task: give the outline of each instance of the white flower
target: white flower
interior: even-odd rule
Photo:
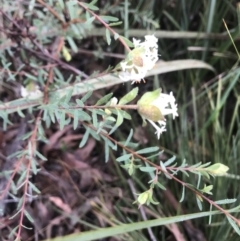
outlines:
[[[119,73],[119,78],[125,81],[133,80],[133,84],[135,81],[139,81],[145,77],[147,72],[153,68],[158,59],[158,47],[157,43],[158,39],[153,35],[147,35],[144,42],[140,42],[142,41],[137,39],[133,38],[134,49],[130,52],[125,60],[120,63],[121,68],[122,70],[123,71]]]
[[[173,118],[174,120],[177,115],[178,117],[177,108],[177,104],[175,102],[175,97],[174,97],[172,92],[169,93],[171,94],[164,94],[162,93],[158,96],[159,97],[152,102],[151,101],[151,105],[158,107],[161,112],[161,113],[163,116],[171,114],[173,115]]]
[[[39,90],[39,86],[33,83],[31,83],[27,85],[26,88],[22,86],[21,87],[21,95],[22,97],[35,98],[41,97],[43,95],[41,91]]]
[[[155,122],[151,121],[153,120],[147,119],[152,125],[156,130],[155,134],[157,135],[158,139],[160,139],[160,135],[165,131],[166,131],[166,122],[164,121],[158,121],[159,125],[159,127]]]
[[[145,93],[142,97],[137,103],[138,107],[138,111],[139,113],[142,117],[145,122],[145,119],[149,121],[156,130],[155,135],[156,133],[159,140],[161,134],[165,131],[166,131],[166,119],[163,117],[166,115],[172,114],[173,118],[174,119],[177,115],[178,117],[177,109],[177,105],[175,102],[175,97],[174,97],[172,92],[169,93],[171,94],[162,94],[159,88],[156,91],[150,92]]]

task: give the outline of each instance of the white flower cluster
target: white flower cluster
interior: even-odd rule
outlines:
[[[162,115],[163,116],[167,115],[172,114],[174,120],[177,115],[178,117],[177,109],[177,105],[175,102],[175,97],[174,97],[172,92],[169,93],[171,94],[165,94],[161,93],[158,97],[158,98],[151,102],[151,105],[157,107]],[[166,120],[160,120],[156,122],[160,125],[158,126],[156,123],[149,119],[147,119],[152,125],[156,130],[155,134],[157,135],[158,139],[159,139],[162,132],[166,131]]]
[[[150,92],[146,92],[140,99],[137,104],[138,108],[138,112],[141,116],[143,118],[144,124],[147,124],[145,120],[149,121],[156,130],[155,135],[156,133],[159,140],[161,134],[165,131],[166,131],[166,120],[164,116],[171,114],[173,116],[173,120],[178,115],[177,111],[178,111],[177,105],[175,102],[175,97],[174,97],[172,92],[168,94],[161,93],[161,88]]]
[[[153,35],[147,35],[144,42],[140,42],[142,41],[137,39],[133,38],[134,49],[130,52],[125,60],[120,63],[121,68],[122,70],[123,71],[119,73],[119,78],[125,81],[133,80],[133,84],[135,81],[139,81],[145,77],[147,72],[153,68],[158,59],[158,45],[157,43],[158,39]]]

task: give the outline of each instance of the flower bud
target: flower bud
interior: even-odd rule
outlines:
[[[225,175],[229,169],[229,167],[225,165],[220,163],[215,163],[217,164],[214,164],[210,166],[205,169],[208,173],[212,175],[217,176]]]

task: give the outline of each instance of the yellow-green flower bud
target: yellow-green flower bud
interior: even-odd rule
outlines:
[[[215,163],[217,164],[214,164],[210,166],[205,169],[208,173],[212,175],[217,176],[225,175],[229,169],[230,168],[225,165],[220,163]]]

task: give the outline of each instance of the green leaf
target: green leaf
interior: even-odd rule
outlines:
[[[91,129],[87,128],[82,139],[80,143],[79,148],[82,148],[86,143],[89,137],[90,131],[90,130]]]
[[[223,199],[225,200],[221,200],[215,201],[215,204],[221,205],[234,203],[235,201],[236,203],[237,199]]]
[[[98,1],[99,0],[94,0],[89,3],[91,5],[95,5]]]
[[[39,194],[42,192],[33,184],[33,183],[29,181],[29,185],[32,189],[33,191]]]
[[[145,166],[139,168],[139,169],[144,172],[152,172],[156,171],[156,167],[147,166],[143,167]]]
[[[213,189],[213,185],[209,185],[207,186],[205,185],[203,189],[199,191],[203,191],[201,192],[206,193],[212,195],[211,189],[212,190]]]
[[[76,53],[78,52],[78,47],[72,37],[68,36],[66,38],[73,52]]]
[[[99,16],[103,21],[108,22],[114,22],[119,21],[119,19],[115,17],[109,16]]]
[[[87,8],[94,11],[99,10],[99,8],[94,5],[90,3],[91,4],[81,2],[81,4],[85,6]],[[93,2],[94,2],[94,1],[93,0]]]
[[[137,87],[133,89],[132,90],[120,99],[119,104],[120,105],[124,105],[130,102],[135,98],[136,98],[136,97],[138,93],[138,87]]]
[[[73,123],[73,129],[76,130],[78,126],[78,124],[79,118],[77,117],[79,117],[78,112],[78,111],[76,108],[74,111],[73,120],[74,118]]]
[[[64,130],[63,129],[65,125],[65,113],[63,110],[60,115],[60,121],[59,119],[60,123],[60,130]]]
[[[20,184],[21,186],[21,184],[26,177],[27,173],[27,170],[24,170],[21,174],[20,178],[18,178],[17,183],[18,188],[17,186],[18,189]]]
[[[90,91],[86,93],[81,99],[81,100],[83,103],[92,96],[92,91]]]
[[[17,113],[18,113],[20,117],[24,118],[25,116],[22,111],[21,111],[19,107],[17,109]]]
[[[79,105],[77,106],[84,107],[84,104],[82,100],[78,99],[76,99],[76,103]]]
[[[167,190],[160,182],[156,182],[156,185],[163,190]]]
[[[14,236],[16,236],[16,232],[19,227],[20,226],[17,226],[13,228],[10,233],[9,236],[10,239],[13,239]]]
[[[183,185],[182,194],[180,201],[179,200],[180,203],[183,202],[183,201],[185,197],[185,185]]]
[[[89,129],[90,134],[95,140],[100,141],[100,137],[95,131],[90,128]],[[85,127],[86,129],[89,127]]]
[[[132,119],[131,115],[126,112],[127,111],[119,110],[121,113],[124,119],[132,120],[130,119]]]
[[[208,224],[210,225],[212,221],[212,215],[209,215],[209,220]],[[212,210],[212,203],[210,206],[210,213]]]
[[[112,97],[113,93],[109,93],[111,94],[108,94],[104,96],[100,99],[99,99],[95,105],[97,106],[107,103],[111,97]]]
[[[199,210],[202,211],[202,203],[198,197],[197,195],[196,198],[196,199]]]
[[[157,151],[159,150],[159,147],[155,146],[157,147],[150,147],[137,151],[138,154],[145,154]]]
[[[80,120],[84,121],[87,120],[85,121],[90,121],[91,120],[91,116],[87,113],[85,111],[79,110],[78,111],[78,115]]]
[[[133,43],[128,39],[121,35],[118,37],[120,38],[130,47],[134,47]]]
[[[34,223],[34,220],[33,219],[27,211],[28,210],[24,209],[24,213],[28,220],[32,223]]]
[[[41,153],[36,150],[35,151],[36,154],[41,160],[46,161],[47,161],[47,158],[41,154]]]
[[[133,135],[133,129],[131,129],[127,139],[125,143],[124,142],[124,146],[128,146],[129,143]]]
[[[128,161],[129,161],[129,160],[132,155],[133,154],[125,154],[121,156],[116,159],[117,162]]]
[[[151,102],[158,98],[159,94],[160,96],[161,90],[162,89],[158,89],[150,92],[146,92],[140,99],[137,104],[138,105],[147,105],[151,104]]]
[[[109,159],[109,146],[107,141],[105,141],[105,146],[104,144],[105,150],[105,162],[107,163]]]
[[[106,32],[106,39],[109,46],[111,43],[111,39],[110,32],[107,28],[105,34]]]
[[[166,167],[170,165],[175,161],[176,157],[176,156],[171,157],[173,158],[167,159],[169,160],[165,162],[164,165]]]
[[[83,24],[87,27],[90,27],[89,24],[90,26],[95,19],[95,17],[93,16],[86,19],[88,20]],[[74,26],[76,25],[72,25],[70,26]],[[78,30],[77,27],[76,30]]]
[[[238,226],[235,222],[236,221],[232,220],[229,216],[226,216],[229,222],[238,235],[240,235],[240,230]]]
[[[133,222],[126,224],[119,224],[113,227],[101,228],[94,230],[87,231],[70,234],[63,237],[57,237],[53,239],[48,240],[51,241],[70,241],[68,240],[75,241],[87,241],[100,240],[108,237],[117,236],[122,234],[126,234],[130,232],[147,229],[147,228],[165,226],[169,224],[181,223],[181,222],[194,219],[198,219],[202,217],[207,217],[210,215],[222,214],[221,212],[217,211],[213,211],[211,212],[201,212],[190,214],[179,215],[171,217],[163,217],[155,219],[138,222]]]
[[[117,26],[122,24],[122,21],[121,21],[114,23],[110,23],[108,26],[110,27]]]
[[[121,112],[118,111],[117,120],[115,125],[111,130],[109,133],[110,136],[123,122],[123,120],[124,120],[122,115]]]

